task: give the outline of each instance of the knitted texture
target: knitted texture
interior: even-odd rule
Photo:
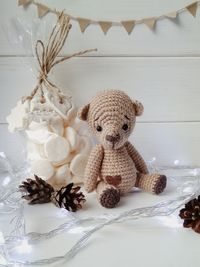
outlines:
[[[137,180],[135,186],[142,189],[147,192],[151,192],[155,194],[159,194],[163,191],[166,186],[166,176],[158,174],[146,174],[138,173]]]
[[[97,186],[96,190],[98,194],[98,197],[100,204],[104,207],[108,208],[112,208],[116,206],[120,200],[120,194],[119,190],[115,187],[111,185],[109,185],[103,181],[100,181]]]
[[[78,113],[79,118],[86,121],[90,129],[100,142],[92,151],[89,158],[85,171],[84,185],[87,192],[90,192],[96,189],[100,203],[105,207],[114,207],[119,201],[119,194],[126,193],[136,186],[146,191],[158,194],[162,192],[166,185],[166,177],[158,174],[148,174],[148,170],[144,160],[128,139],[134,128],[137,116],[141,115],[143,111],[143,107],[141,103],[137,101],[132,101],[124,92],[117,90],[107,90],[100,93],[92,99],[90,103],[81,108]]]
[[[99,176],[101,171],[101,167],[103,158],[103,147],[100,145],[96,145],[96,147],[92,149],[92,150],[89,157],[88,162],[85,169],[84,180],[84,186],[86,191],[88,192],[92,192],[96,188],[97,184],[97,180]]]
[[[144,174],[147,174],[148,173],[148,169],[146,164],[145,162],[139,153],[133,146],[130,142],[127,141],[125,144],[125,146],[129,155],[133,161],[138,172],[140,172]]]

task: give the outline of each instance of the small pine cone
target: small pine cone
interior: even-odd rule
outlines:
[[[26,194],[21,195],[23,196],[21,197],[27,200],[29,204],[39,204],[46,203],[51,201],[51,196],[54,191],[53,187],[42,179],[40,178],[36,175],[34,175],[35,179],[31,179],[29,178],[25,181],[23,181],[21,185],[19,187],[20,191]]]
[[[179,214],[180,218],[184,220],[183,225],[184,227],[188,228],[192,228],[195,232],[200,233],[200,196],[197,196],[199,197],[192,200],[185,204],[185,208],[181,209]]]
[[[61,208],[64,208],[70,211],[74,212],[82,208],[82,206],[85,201],[85,197],[82,192],[77,192],[80,190],[80,186],[75,186],[75,188],[73,183],[71,183],[66,186],[67,187],[62,187],[60,190],[56,191],[52,194],[51,201],[57,206]]]

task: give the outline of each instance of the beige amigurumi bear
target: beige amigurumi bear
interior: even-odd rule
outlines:
[[[143,159],[135,148],[128,140],[128,138],[133,130],[136,120],[136,116],[140,116],[143,112],[143,106],[140,102],[131,100],[124,92],[117,90],[107,90],[101,92],[91,100],[91,102],[80,109],[78,113],[79,118],[87,122],[91,131],[98,139],[101,142],[95,146],[91,152],[84,174],[84,187],[87,192],[97,191],[99,201],[101,205],[107,208],[114,208],[120,200],[120,195],[129,191],[134,187],[138,187],[145,191],[157,194],[161,194],[166,186],[166,176],[158,174],[149,174],[147,167]]]

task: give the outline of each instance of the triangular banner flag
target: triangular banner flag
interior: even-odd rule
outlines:
[[[81,18],[77,18],[82,34],[89,25],[90,24],[90,20]]]
[[[28,5],[31,1],[32,0],[18,0],[18,6],[23,5],[24,6]]]
[[[128,21],[121,21],[121,23],[129,35],[131,33],[135,25],[135,20],[132,20]]]
[[[196,2],[191,4],[187,6],[186,5],[186,9],[195,17],[196,17],[196,14],[198,6],[198,2]]]
[[[99,24],[101,28],[104,33],[105,35],[111,27],[112,26],[112,22],[100,21],[99,20]]]
[[[144,19],[143,21],[145,25],[151,29],[153,29],[155,25],[156,19],[154,18],[146,18],[148,19]]]
[[[165,15],[165,17],[169,18],[174,19],[177,17],[177,11],[173,11],[175,12],[171,12]]]
[[[42,17],[49,12],[49,8],[46,6],[41,4],[37,4],[37,8],[38,16],[40,19]]]

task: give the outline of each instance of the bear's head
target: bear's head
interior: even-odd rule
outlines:
[[[107,149],[117,149],[124,145],[133,130],[136,120],[136,116],[140,116],[143,112],[143,106],[140,102],[131,100],[124,92],[117,90],[107,90],[101,92],[91,100],[91,102],[79,109],[78,113],[78,117],[82,120],[87,121],[89,127],[92,132],[99,140],[102,145]]]

